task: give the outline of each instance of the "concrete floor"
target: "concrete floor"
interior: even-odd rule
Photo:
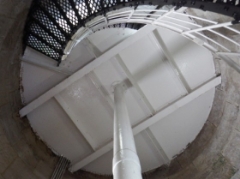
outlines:
[[[22,31],[30,3],[30,0],[0,0],[0,81],[1,85],[0,94],[0,179],[46,179],[50,178],[57,160],[57,159],[35,135],[32,131],[26,119],[19,119],[18,112],[22,106],[19,91],[20,87],[20,62],[19,58],[22,52]],[[192,144],[168,166],[164,166],[151,172],[144,174],[144,178],[151,179],[160,178],[177,179],[206,179],[231,179],[235,179],[240,178],[240,117],[239,113],[240,95],[240,75],[221,60],[216,59],[217,70],[222,74],[222,84],[216,88],[216,93],[213,107],[209,118],[201,132]],[[83,179],[108,178],[112,176],[99,176],[82,171],[80,171],[73,175],[66,173],[63,179],[85,178]],[[232,35],[232,38],[239,41],[239,37]],[[240,64],[240,59],[235,59],[236,62]]]

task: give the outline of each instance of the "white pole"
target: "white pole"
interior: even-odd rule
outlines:
[[[114,144],[113,169],[112,167],[114,179],[142,179],[140,162],[136,152],[136,149],[132,130],[125,101],[124,96],[125,91],[123,85],[119,83],[115,86],[114,93]]]

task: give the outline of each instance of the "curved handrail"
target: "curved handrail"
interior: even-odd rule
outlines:
[[[223,2],[218,0],[211,1],[209,0],[201,1],[203,0],[177,0],[179,1],[171,0],[149,0],[145,1],[135,0],[34,0],[30,10],[25,28],[24,43],[29,46],[39,51],[57,61],[60,63],[63,59],[65,59],[70,50],[76,43],[71,40],[76,38],[76,34],[81,34],[87,35],[92,33],[92,27],[99,27],[103,22],[108,25],[123,24],[129,23],[146,24],[153,23],[161,10],[165,15],[169,13],[158,8],[162,6],[167,5],[174,5],[176,10],[183,6],[197,8],[214,12],[230,16],[236,19],[230,24],[239,23],[240,9],[239,0],[229,1],[227,0]],[[148,9],[148,13],[144,13],[143,19],[140,13],[139,17],[132,17],[133,12],[139,12],[136,8],[142,5],[151,5],[157,9]],[[127,12],[114,15],[107,12],[115,12],[114,10],[123,8],[124,7],[130,7]],[[156,22],[156,25],[160,25],[170,29],[174,27],[176,29],[173,24],[170,24],[166,22]],[[97,16],[101,16],[99,19],[103,21],[92,23]],[[188,38],[193,39],[193,35],[185,34],[181,34],[188,37]],[[175,26],[184,26],[179,24],[175,23]],[[197,23],[195,27],[199,27]],[[169,16],[166,18],[173,18]]]

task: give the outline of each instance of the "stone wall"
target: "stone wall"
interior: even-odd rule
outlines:
[[[19,91],[20,85],[20,62],[19,58],[21,57],[23,51],[22,40],[23,28],[25,24],[25,20],[30,6],[31,0],[0,0],[0,179],[49,179],[56,162],[56,159],[43,143],[37,139],[35,135],[32,131],[26,119],[20,119],[18,112],[21,107],[21,100]]]
[[[19,91],[20,85],[20,62],[19,58],[22,52],[22,37],[24,24],[31,0],[0,0],[0,98],[0,179],[49,179],[56,163],[57,159],[42,142],[38,140],[32,131],[26,119],[19,119],[18,110],[22,107]],[[216,88],[216,93],[213,107],[209,118],[204,127],[194,142],[188,146],[186,150],[171,162],[170,166],[163,166],[151,172],[144,174],[144,178],[149,179],[220,179],[236,179],[240,178],[240,114],[239,110],[240,98],[240,75],[231,68],[226,65],[223,61],[216,59],[216,65],[222,76],[222,84]],[[98,176],[81,170],[73,175],[67,171],[63,179],[75,179],[79,178],[90,179],[109,179],[113,176]],[[235,59],[236,62],[240,64],[240,59]],[[232,37],[237,39],[239,37]]]

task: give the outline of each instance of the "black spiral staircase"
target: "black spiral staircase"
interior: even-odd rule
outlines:
[[[136,8],[141,5],[154,5],[159,8],[165,5],[172,5],[178,8],[183,6],[201,9],[211,11],[233,17],[236,20],[233,22],[239,22],[240,16],[240,5],[238,0],[227,1],[211,0],[33,0],[33,2],[30,10],[25,28],[24,41],[25,46],[29,46],[34,49],[44,54],[60,63],[62,55],[64,55],[64,49],[71,38],[79,28],[84,27],[86,23],[99,15],[104,15],[108,12],[125,7],[131,7]],[[124,27],[136,29],[141,28],[144,24],[125,23],[123,24],[115,24],[111,27]]]

